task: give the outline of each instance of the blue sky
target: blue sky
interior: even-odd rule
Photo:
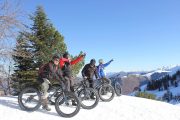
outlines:
[[[180,6],[180,0],[31,0],[27,1],[22,1],[22,9],[29,13],[29,14],[34,12],[38,4],[43,6],[48,17],[57,29],[62,33],[65,38],[65,41],[68,47],[69,52],[74,55],[78,54],[81,50],[87,53],[86,62],[87,64],[91,58],[95,58],[97,60],[101,58],[105,61],[109,61],[112,57],[115,61],[106,69],[109,72],[122,71],[151,70],[163,66],[179,64],[180,60]]]

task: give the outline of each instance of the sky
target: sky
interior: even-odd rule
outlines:
[[[53,24],[56,29],[64,36],[68,49],[71,54],[76,55],[81,51],[85,52],[87,55],[85,61],[89,64],[90,59],[95,58],[97,61],[102,58],[105,62],[114,59],[114,61],[106,70],[107,72],[130,71],[142,71],[152,70],[164,66],[174,65],[179,64],[180,60],[180,53],[179,55],[180,47],[180,0],[23,0],[21,5],[23,10],[29,14],[33,14],[35,11],[37,6],[39,5],[43,6],[48,18]]]

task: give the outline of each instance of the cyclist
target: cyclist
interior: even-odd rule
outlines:
[[[47,96],[48,98],[48,92],[47,92],[49,88],[50,83],[51,85],[50,80],[56,79],[54,80],[62,81],[60,80],[64,81],[64,80],[61,69],[60,70],[59,63],[59,57],[58,55],[54,55],[51,61],[46,64],[42,65],[39,70],[38,75],[38,79],[41,84],[42,89],[43,93],[42,97],[41,95],[41,100],[43,108],[44,109],[48,111],[52,110],[48,107],[48,101]]]
[[[67,85],[68,91],[70,91],[74,92],[74,88],[73,87],[74,83],[72,77],[72,65],[74,65],[78,63],[83,60],[86,55],[85,53],[81,55],[74,60],[72,60],[71,61],[70,56],[68,52],[66,52],[63,54],[63,58],[62,56],[59,61],[60,65],[61,70],[62,68],[64,78],[68,81],[68,87]]]
[[[98,79],[98,75],[96,69],[96,64],[95,66],[96,62],[95,59],[91,59],[90,63],[85,65],[84,68],[83,68],[81,73],[82,73],[83,78],[88,80],[90,86],[89,87],[93,88],[94,87],[94,83],[93,78],[95,75],[96,79]],[[94,99],[94,95],[92,94],[91,98]]]
[[[74,92],[74,88],[73,85],[74,87],[74,82],[72,78],[73,78],[72,71],[72,65],[74,65],[78,63],[83,60],[86,55],[85,53],[81,55],[74,60],[72,60],[71,61],[70,56],[68,52],[65,52],[62,58],[61,57],[59,61],[60,65],[60,69],[61,68],[63,72],[63,77],[65,78],[67,85],[66,83],[67,87],[66,85],[68,91]],[[74,105],[76,105],[75,101],[72,101],[72,105],[76,106]]]
[[[104,64],[104,63],[103,59],[99,59],[99,65],[97,66],[97,70],[99,78],[107,82],[109,83],[107,84],[111,84],[111,80],[109,80],[106,76],[105,69],[104,71],[105,67],[109,66],[107,65],[111,65],[110,64],[113,60],[113,59],[108,62]]]

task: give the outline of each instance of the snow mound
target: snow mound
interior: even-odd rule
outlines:
[[[133,97],[129,96],[124,96],[124,95],[120,97],[116,97],[110,102],[100,102],[97,107],[91,110],[87,110],[81,109],[79,113],[74,117],[71,119],[76,120],[98,120],[96,119],[105,120],[180,120],[180,107],[165,103],[146,99]],[[59,116],[58,115],[55,110],[54,106],[49,106],[53,109],[52,110],[51,112],[47,112],[41,109],[37,111],[33,112],[27,112],[20,110],[20,109],[17,102],[17,97],[0,97],[0,109],[1,107],[0,118],[3,120],[15,120],[13,119],[20,120],[53,120],[66,119]]]

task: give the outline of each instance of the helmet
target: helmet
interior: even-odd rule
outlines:
[[[103,59],[99,59],[99,64],[103,64],[104,63]]]
[[[55,54],[52,58],[53,60],[61,58],[58,56],[60,55]]]
[[[91,59],[90,63],[91,65],[95,65],[96,61],[95,59]]]
[[[68,58],[69,53],[67,52],[66,51],[63,55],[64,58]]]

